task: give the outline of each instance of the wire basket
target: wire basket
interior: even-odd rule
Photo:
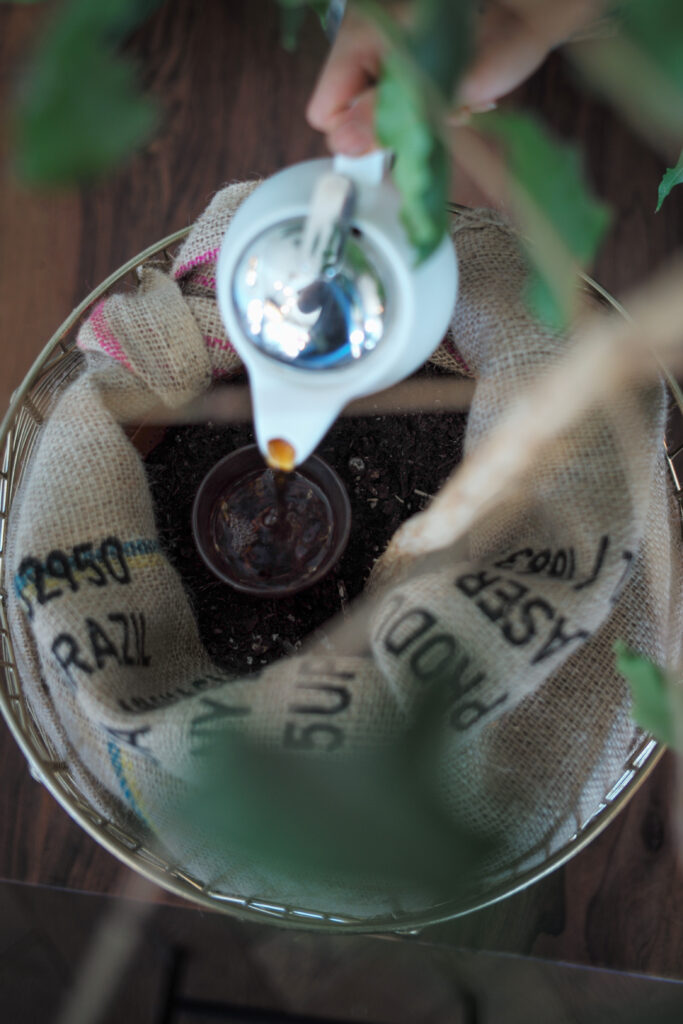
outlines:
[[[321,912],[218,890],[184,870],[182,864],[168,862],[150,848],[149,834],[141,827],[137,834],[130,824],[107,819],[93,807],[71,776],[69,766],[57,758],[51,738],[38,726],[26,702],[9,629],[6,589],[0,589],[0,707],[11,731],[28,762],[32,775],[41,782],[74,820],[102,846],[130,868],[169,891],[202,906],[253,921],[268,921],[283,926],[341,932],[376,931],[408,932],[479,910],[530,886],[571,859],[614,819],[655,767],[665,750],[650,736],[642,733],[608,794],[559,850],[525,872],[512,868],[504,880],[460,899],[442,901],[419,911],[363,918]],[[171,249],[187,235],[189,228],[168,236],[124,264],[85,299],[54,334],[15,393],[0,429],[1,466],[0,475],[0,577],[3,583],[7,525],[13,502],[49,409],[66,386],[80,374],[85,359],[75,346],[76,329],[89,307],[143,264],[168,264]],[[584,276],[584,289],[594,299],[627,314],[596,282]],[[679,500],[682,493],[672,459],[676,452],[666,452]]]

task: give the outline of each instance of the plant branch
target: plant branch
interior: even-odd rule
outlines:
[[[352,401],[340,415],[347,417],[354,417],[417,413],[436,413],[462,411],[468,410],[475,387],[474,382],[467,380],[427,379],[413,378],[380,392]],[[143,416],[145,425],[164,425],[213,421],[227,424],[250,421],[253,417],[250,391],[247,385],[224,385],[179,408],[171,408],[160,403],[153,406]],[[123,423],[140,423],[139,413],[131,413],[130,418],[124,416]]]

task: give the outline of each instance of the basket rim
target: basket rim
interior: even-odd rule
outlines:
[[[137,840],[128,839],[123,828],[105,819],[85,803],[81,807],[60,776],[68,774],[66,765],[45,761],[38,752],[38,744],[22,722],[17,705],[22,705],[21,689],[7,616],[7,593],[0,588],[0,620],[2,627],[3,654],[0,664],[0,710],[32,773],[73,820],[119,861],[162,888],[207,909],[228,913],[241,920],[262,923],[277,923],[280,927],[342,933],[392,932],[404,935],[476,912],[521,892],[566,864],[612,823],[620,812],[650,776],[667,748],[646,733],[624,767],[624,772],[590,818],[552,856],[470,900],[447,900],[420,911],[381,915],[359,919],[345,915],[288,907],[266,898],[236,897],[217,891],[168,864]],[[0,451],[4,451],[19,411],[45,370],[45,363],[58,347],[65,355],[71,351],[63,342],[90,307],[117,283],[148,260],[188,237],[190,226],[171,233],[124,263],[86,296],[52,335],[11,397],[10,405],[0,425]],[[579,276],[591,292],[625,318],[631,319],[624,307],[589,275],[582,272]],[[11,694],[11,673],[17,676],[16,694]],[[7,472],[0,472],[0,482],[7,484]],[[1,508],[0,515],[7,523],[7,508]],[[4,543],[0,547],[0,565],[3,560]]]

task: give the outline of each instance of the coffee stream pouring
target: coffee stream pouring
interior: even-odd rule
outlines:
[[[276,468],[290,470],[307,459],[347,403],[390,386],[412,373],[431,355],[447,329],[457,293],[457,265],[451,240],[445,238],[435,253],[418,266],[399,219],[400,197],[387,176],[388,154],[376,152],[364,157],[309,161],[284,170],[260,185],[237,210],[224,237],[217,267],[217,299],[230,338],[250,377],[257,444],[268,463]]]

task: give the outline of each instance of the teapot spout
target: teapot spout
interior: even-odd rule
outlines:
[[[252,383],[253,416],[257,444],[266,462],[273,468],[290,472],[309,457],[337,418],[342,407],[325,388],[304,388],[280,382],[267,382],[261,381],[257,387]]]

